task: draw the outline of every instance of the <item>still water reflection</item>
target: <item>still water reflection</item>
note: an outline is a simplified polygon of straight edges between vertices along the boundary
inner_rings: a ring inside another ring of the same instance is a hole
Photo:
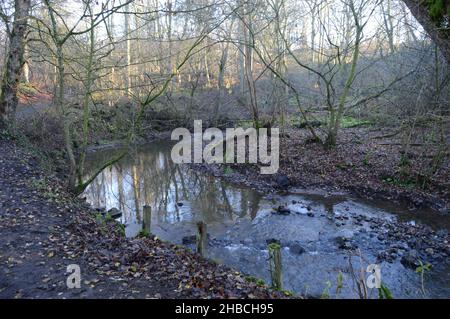
[[[182,165],[175,165],[170,159],[170,151],[168,142],[156,142],[129,156],[117,164],[103,171],[88,188],[85,193],[89,202],[96,207],[117,208],[123,213],[121,220],[126,226],[126,236],[135,236],[140,229],[143,218],[142,206],[147,205],[152,206],[152,222],[154,226],[187,222],[203,221],[207,223],[227,223],[238,218],[248,217],[253,219],[258,211],[261,195],[251,189],[237,188],[213,177],[201,174]],[[101,164],[107,156],[112,156],[110,152],[97,152],[90,155],[89,162],[93,169],[96,163]]]

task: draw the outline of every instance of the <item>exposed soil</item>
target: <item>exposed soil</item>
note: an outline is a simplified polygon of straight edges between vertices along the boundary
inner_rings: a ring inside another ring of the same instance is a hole
[[[39,166],[37,156],[19,147],[10,139],[0,136],[0,235],[0,298],[211,298],[270,298],[283,296],[255,283],[246,281],[243,275],[228,268],[205,260],[190,250],[166,243],[154,238],[143,238],[125,239],[117,222],[99,218],[95,211],[83,201],[71,198],[70,194],[66,193],[60,179],[43,172]],[[81,289],[68,289],[66,285],[67,276],[66,269],[69,264],[78,264],[81,270]]]
[[[412,146],[408,154],[411,176],[406,178],[402,175],[400,166],[401,142],[397,136],[381,138],[379,137],[392,133],[395,129],[367,127],[342,129],[337,146],[334,150],[325,150],[321,144],[308,142],[308,132],[303,129],[293,129],[287,131],[289,137],[282,137],[280,145],[280,167],[277,175],[261,175],[259,165],[229,165],[233,170],[224,169],[224,165],[212,165],[194,164],[196,168],[214,175],[222,177],[229,181],[247,185],[259,190],[272,191],[294,187],[306,189],[318,189],[333,193],[338,192],[346,192],[368,199],[375,198],[406,203],[411,208],[430,207],[446,214],[450,211],[450,164],[448,153],[440,168],[423,183],[425,170],[430,166],[433,158],[429,157],[437,151],[432,146],[428,147]]]

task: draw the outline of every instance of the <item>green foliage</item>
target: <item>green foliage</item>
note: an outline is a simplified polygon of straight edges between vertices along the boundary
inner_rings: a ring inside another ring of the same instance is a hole
[[[329,293],[329,289],[330,289],[332,285],[330,281],[328,281],[325,283],[326,285],[322,293],[320,298],[323,299],[329,299],[330,297]]]
[[[337,279],[336,294],[336,296],[339,295],[343,287],[343,275],[341,271],[339,271]]]
[[[264,286],[266,285],[263,279],[257,278],[253,276],[248,276],[244,278],[249,282],[251,282],[255,283],[260,286]]]
[[[236,127],[241,127],[245,129],[249,128],[253,128],[254,126],[254,122],[251,120],[243,120],[239,121],[236,125]]]
[[[369,165],[369,154],[366,153],[364,158],[363,163],[366,167],[367,166]]]
[[[385,176],[380,179],[384,182],[392,185],[397,186],[408,188],[411,188],[417,186],[417,182],[415,180],[408,178],[398,178],[394,176]]]
[[[55,202],[59,199],[60,195],[54,191],[54,190],[47,178],[42,178],[36,179],[38,178],[32,178],[30,182],[30,186],[35,189],[39,191],[43,196],[51,201],[55,201]]]
[[[416,273],[420,273],[430,271],[432,266],[430,263],[425,264],[425,266],[419,259],[419,262],[420,266],[416,268]]]
[[[10,132],[9,130],[5,129],[1,129],[0,132],[0,138],[5,139],[9,139],[13,138],[13,136]]]
[[[259,279],[256,281],[256,285],[257,284],[260,286],[264,286],[267,284],[263,281],[265,280]]]
[[[350,116],[344,116],[342,119],[341,123],[341,127],[344,128],[351,128],[355,127],[371,125],[372,123],[371,121],[358,119],[355,118]]]
[[[381,299],[393,299],[393,297],[391,291],[385,285],[381,284],[380,288],[378,288],[378,298]]]
[[[444,25],[445,17],[446,15],[450,15],[450,6],[447,4],[446,6],[446,1],[442,0],[423,0],[423,2],[428,9],[429,14],[432,20],[438,24],[436,25],[442,26],[446,26]],[[447,24],[447,28],[448,30],[448,26]]]
[[[107,223],[111,221],[115,221],[114,220],[112,217],[109,213],[107,213],[104,218],[105,222]]]
[[[233,173],[234,172],[232,168],[229,166],[224,166],[224,169],[223,170],[225,175],[229,175]]]
[[[97,214],[96,212],[95,218],[96,222],[101,225],[104,226],[110,222],[114,221],[115,222],[116,222],[111,216],[108,212],[106,215],[104,215],[99,212]]]
[[[137,237],[142,238],[146,238],[150,236],[150,234],[148,230],[147,229],[143,229],[138,233]]]
[[[95,218],[96,222],[100,224],[102,224],[104,220],[103,215],[99,212],[100,213],[96,213]]]
[[[416,273],[420,274],[421,284],[421,290],[424,296],[426,295],[425,284],[425,274],[431,270],[432,265],[429,263],[424,264],[421,260],[418,260],[420,266],[416,268]]]
[[[125,229],[125,225],[121,223],[118,223],[117,225],[117,229],[120,235],[124,237],[126,236]]]
[[[270,252],[271,251],[282,249],[281,248],[280,244],[273,242],[274,243],[270,243],[268,246]]]
[[[294,296],[294,292],[287,290],[282,290],[282,292],[285,296],[289,297]]]

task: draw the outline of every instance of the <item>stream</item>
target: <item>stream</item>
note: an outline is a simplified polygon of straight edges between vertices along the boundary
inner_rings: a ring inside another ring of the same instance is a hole
[[[450,298],[450,271],[448,254],[431,253],[434,249],[428,248],[433,260],[431,270],[426,272],[423,282],[413,267],[406,267],[401,261],[403,256],[411,251],[407,240],[395,240],[387,236],[388,226],[398,222],[408,225],[427,225],[447,239],[450,223],[449,216],[443,216],[427,210],[410,211],[405,207],[384,201],[372,201],[359,199],[346,195],[330,195],[293,189],[286,193],[262,194],[250,188],[234,185],[192,169],[187,165],[176,165],[170,160],[171,141],[158,141],[142,147],[116,164],[102,171],[84,193],[87,201],[95,207],[108,209],[117,208],[123,213],[119,220],[124,224],[127,238],[136,236],[142,228],[143,215],[142,208],[146,204],[152,207],[151,224],[151,233],[164,240],[195,249],[196,221],[206,222],[209,237],[207,250],[208,258],[270,283],[267,244],[274,241],[280,242],[282,248],[283,288],[302,295],[317,297],[326,295],[332,298],[358,298],[356,283],[361,267],[365,270],[368,264],[377,263],[381,266],[381,282],[391,291],[394,298]],[[87,171],[92,171],[118,150],[104,149],[91,152],[87,160]],[[378,299],[378,289],[369,289],[369,297]],[[388,255],[386,259],[376,261],[381,251]],[[285,210],[277,211],[278,206],[283,206]],[[337,288],[339,280],[343,283],[341,288]],[[362,276],[367,278],[370,274],[363,272]],[[351,252],[360,251],[360,255]]]

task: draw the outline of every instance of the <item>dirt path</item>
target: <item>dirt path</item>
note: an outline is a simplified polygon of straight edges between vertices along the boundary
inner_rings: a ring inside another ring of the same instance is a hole
[[[245,281],[244,276],[224,267],[206,261],[189,251],[157,240],[147,238],[130,240],[123,237],[117,224],[96,218],[93,212],[88,205],[78,200],[72,200],[56,178],[48,176],[41,171],[33,154],[24,150],[0,135],[0,298],[181,298],[204,297],[254,297],[265,298],[273,296],[267,289]],[[69,264],[76,264],[80,266],[81,274],[81,289],[68,289],[66,283],[67,276],[66,269]]]

